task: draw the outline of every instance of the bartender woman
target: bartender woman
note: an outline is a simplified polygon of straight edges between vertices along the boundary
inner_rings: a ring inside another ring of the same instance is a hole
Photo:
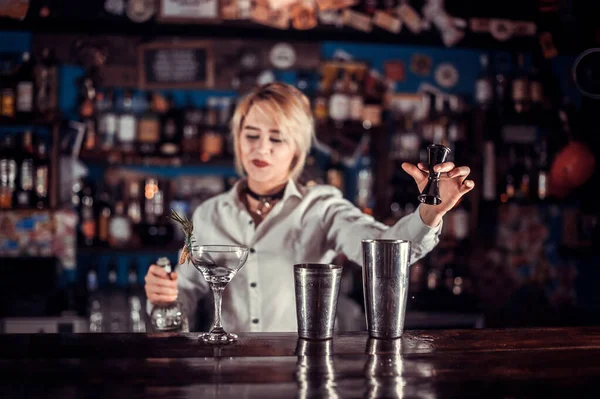
[[[195,209],[192,219],[196,242],[203,244],[229,244],[249,246],[250,251],[247,261],[223,293],[222,323],[225,329],[240,332],[297,332],[293,267],[297,263],[329,263],[335,254],[342,253],[358,264],[362,263],[361,240],[382,238],[412,240],[411,262],[415,262],[431,251],[439,241],[443,216],[468,192],[474,188],[474,182],[467,179],[471,168],[448,162],[437,165],[434,170],[442,173],[439,186],[442,203],[436,206],[420,204],[413,213],[405,216],[392,226],[388,226],[367,215],[343,197],[339,190],[329,185],[303,186],[296,181],[302,171],[314,137],[314,124],[309,101],[305,95],[293,86],[282,83],[270,83],[258,87],[246,95],[237,105],[231,123],[235,155],[235,165],[242,178],[228,191],[208,199]],[[211,291],[202,275],[191,265],[183,264],[169,277],[159,266],[151,265],[145,278],[145,290],[148,300],[148,312],[156,304],[173,301],[178,297],[189,315],[195,314],[198,300]],[[413,177],[420,191],[425,187],[428,177],[425,166],[402,163],[403,170]],[[190,317],[190,331],[194,330],[194,317]]]

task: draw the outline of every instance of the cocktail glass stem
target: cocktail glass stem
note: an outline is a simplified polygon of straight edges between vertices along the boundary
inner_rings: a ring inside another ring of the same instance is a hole
[[[200,337],[204,342],[212,344],[225,344],[233,342],[237,340],[238,336],[232,333],[227,333],[222,326],[221,322],[222,300],[222,294],[226,286],[226,282],[225,284],[210,284],[211,291],[213,292],[214,304],[214,319],[212,329],[207,333],[201,334]]]
[[[214,301],[214,320],[213,325],[211,329],[210,334],[226,334],[222,326],[221,321],[222,296],[225,286],[220,286],[211,284],[211,288],[213,293]]]

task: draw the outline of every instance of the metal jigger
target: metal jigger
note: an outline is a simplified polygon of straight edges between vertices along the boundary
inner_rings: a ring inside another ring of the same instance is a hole
[[[447,157],[451,151],[448,147],[440,144],[430,144],[428,147],[428,167],[429,173],[427,185],[417,199],[422,203],[433,205],[439,205],[442,201],[439,192],[439,185],[440,173],[433,170],[435,165],[445,162]]]

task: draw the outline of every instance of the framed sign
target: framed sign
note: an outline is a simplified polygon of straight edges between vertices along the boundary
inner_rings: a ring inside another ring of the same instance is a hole
[[[185,42],[153,42],[139,46],[138,69],[140,89],[157,89],[180,88],[184,89],[201,88],[211,88],[214,84],[214,61],[211,43],[207,41],[189,41]]]
[[[158,21],[170,23],[175,22],[186,22],[203,21],[201,22],[214,21],[216,22],[220,19],[219,14],[219,0],[160,0],[160,5],[158,17]]]

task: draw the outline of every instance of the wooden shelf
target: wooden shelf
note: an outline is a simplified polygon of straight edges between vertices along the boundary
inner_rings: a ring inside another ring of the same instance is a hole
[[[43,117],[34,117],[30,119],[21,120],[17,119],[11,120],[0,120],[0,129],[4,127],[20,127],[41,126],[45,126],[49,127],[53,125],[57,124],[61,122],[61,117],[58,115],[52,115],[52,116],[41,118]]]
[[[186,161],[181,157],[164,157],[151,155],[147,156],[138,154],[133,152],[118,150],[99,150],[89,151],[85,150],[80,153],[79,158],[84,162],[105,164],[106,165],[114,165],[153,166],[167,166],[178,167],[183,165],[192,166],[224,166],[233,165],[233,159],[229,157],[222,157],[216,158],[207,162],[193,161]]]
[[[81,151],[79,158],[89,166],[108,168],[123,168],[146,172],[150,174],[166,175],[181,174],[206,175],[222,175],[228,177],[237,176],[232,158],[227,156],[216,158],[207,162],[193,161],[186,161],[180,157],[174,158],[170,158],[155,156],[142,156],[138,154],[116,150],[97,150],[95,151]]]
[[[182,248],[183,244],[179,245],[173,243],[162,246],[132,246],[120,248],[97,246],[88,247],[82,246],[78,247],[77,250],[78,255],[90,255],[103,254],[107,255],[118,254],[146,253],[177,253]]]
[[[114,18],[98,17],[82,8],[77,16],[60,16],[61,10],[53,9],[55,17],[43,18],[28,17],[23,22],[0,17],[0,26],[5,30],[24,30],[36,33],[67,33],[78,34],[84,32],[91,35],[136,35],[165,36],[185,36],[219,38],[271,39],[275,36],[284,34],[287,41],[317,41],[336,41],[393,44],[432,46],[446,48],[439,34],[435,29],[415,35],[406,28],[396,35],[374,26],[371,32],[363,32],[352,28],[321,25],[311,30],[298,30],[291,28],[283,30],[273,28],[249,21],[226,21],[214,22],[206,21],[195,23],[159,23],[155,21],[149,21],[145,23],[134,23],[124,18]],[[502,41],[495,40],[488,34],[478,34],[468,31],[465,36],[455,47],[466,48],[496,49],[500,51],[528,51],[539,46],[537,37],[517,37]],[[568,49],[560,49],[564,55]]]
[[[62,209],[50,208],[39,209],[37,208],[22,208],[17,209],[16,208],[12,209],[0,209],[0,214],[3,213],[10,213],[26,215],[36,214],[43,213],[54,213],[61,210]]]

